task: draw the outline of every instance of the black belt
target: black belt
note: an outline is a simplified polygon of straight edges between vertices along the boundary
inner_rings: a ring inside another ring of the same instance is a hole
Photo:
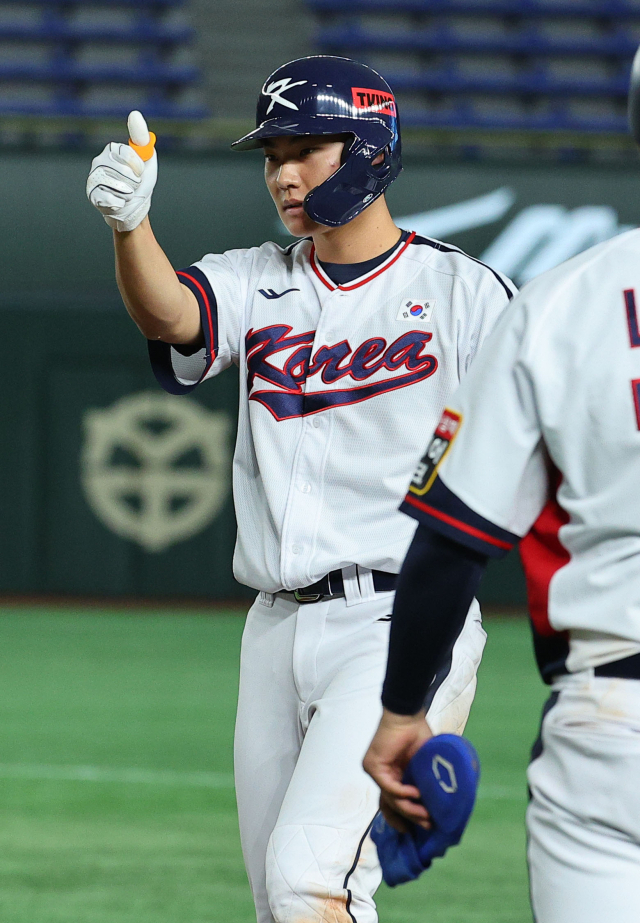
[[[297,602],[303,604],[316,602],[330,598],[345,597],[343,576],[341,570],[336,570],[331,572],[312,585],[291,591]],[[394,591],[398,575],[373,569],[372,574],[375,592]]]
[[[598,666],[594,668],[594,675],[604,677],[630,679],[640,680],[640,652],[625,658]]]

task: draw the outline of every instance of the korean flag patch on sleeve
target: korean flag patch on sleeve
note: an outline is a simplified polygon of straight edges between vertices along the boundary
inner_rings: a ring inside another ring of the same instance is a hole
[[[419,301],[407,300],[402,303],[398,312],[396,319],[410,323],[420,322],[424,324],[429,323],[436,303],[435,299],[425,299]]]
[[[438,467],[445,456],[459,430],[462,420],[462,416],[446,407],[425,454],[418,465],[411,482],[409,493],[421,496],[427,493],[435,480]]]

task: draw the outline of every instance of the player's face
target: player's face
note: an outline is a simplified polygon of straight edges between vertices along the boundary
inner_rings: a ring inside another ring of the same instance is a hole
[[[297,237],[309,236],[319,226],[309,218],[303,208],[303,203],[307,194],[331,176],[339,168],[345,141],[344,136],[306,136],[302,137],[279,137],[264,140],[265,177],[268,188],[283,222],[290,234]]]

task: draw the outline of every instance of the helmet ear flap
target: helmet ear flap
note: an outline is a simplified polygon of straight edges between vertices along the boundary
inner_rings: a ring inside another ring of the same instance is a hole
[[[311,219],[319,224],[334,227],[343,225],[352,220],[384,193],[389,184],[395,179],[402,169],[399,155],[394,158],[391,146],[381,147],[384,138],[378,137],[378,146],[365,139],[357,138],[348,153],[346,160],[333,175],[307,194],[304,203],[304,209]],[[389,153],[380,165],[373,166],[371,151],[386,151],[388,147]]]

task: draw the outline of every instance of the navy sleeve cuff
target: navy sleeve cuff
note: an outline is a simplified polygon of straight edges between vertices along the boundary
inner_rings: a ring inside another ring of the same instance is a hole
[[[427,494],[418,495],[410,490],[400,507],[401,511],[441,534],[485,555],[498,558],[505,556],[519,541],[520,537],[496,525],[478,514],[470,508],[451,491],[446,486],[437,475]]]
[[[186,384],[177,380],[171,359],[171,344],[149,340],[148,344],[149,356],[154,374],[161,387],[169,393],[182,395],[191,392],[206,376],[218,353],[218,321],[217,302],[213,291],[205,274],[194,265],[185,270],[178,270],[176,274],[180,282],[188,287],[196,297],[200,311],[202,329],[206,348],[204,371],[198,381]]]

